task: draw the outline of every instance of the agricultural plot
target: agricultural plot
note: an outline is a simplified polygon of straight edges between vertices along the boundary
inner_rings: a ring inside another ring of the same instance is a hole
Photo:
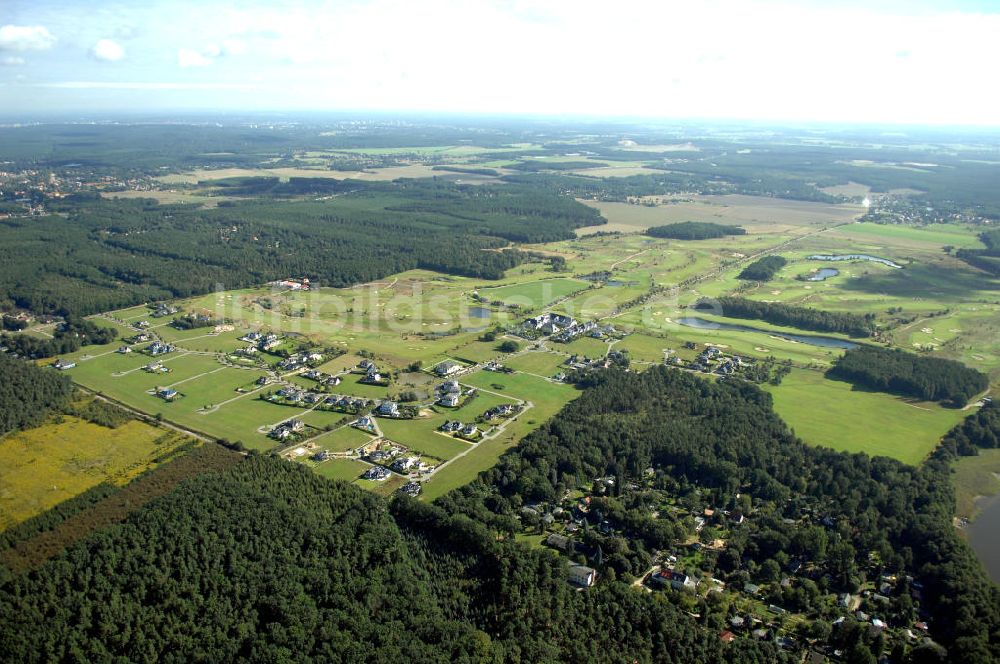
[[[910,464],[918,464],[933,450],[942,436],[968,414],[959,409],[944,408],[936,404],[912,402],[886,394],[856,390],[848,383],[826,379],[820,372],[796,369],[784,378],[780,386],[764,386],[773,395],[775,410],[805,442],[844,451],[889,456]]]
[[[504,361],[505,366],[519,371],[546,377],[550,377],[563,370],[566,359],[565,355],[544,351],[528,351]]]
[[[156,464],[153,459],[161,457],[185,442],[186,438],[134,420],[112,430],[74,417],[65,416],[60,419],[29,430],[12,434],[0,440],[0,531],[42,512],[103,482],[122,485]]]
[[[332,459],[318,464],[313,467],[314,472],[324,477],[331,479],[346,481],[352,481],[358,478],[369,466],[362,462],[351,459]]]

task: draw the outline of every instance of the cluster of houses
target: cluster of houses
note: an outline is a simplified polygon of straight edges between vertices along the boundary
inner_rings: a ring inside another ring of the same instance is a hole
[[[304,423],[300,420],[296,419],[291,419],[276,426],[267,434],[272,438],[279,441],[283,441],[303,431],[305,427]]]
[[[364,375],[359,379],[360,383],[372,385],[388,385],[388,378],[383,375],[377,365],[369,359],[363,359],[358,366],[358,371]]]
[[[258,331],[251,331],[239,339],[254,345],[258,350],[266,352],[272,351],[282,344],[282,339],[279,335],[272,333],[265,334]]]
[[[303,351],[292,355],[280,361],[276,366],[279,370],[286,371],[292,371],[303,367],[321,363],[325,357],[321,353],[308,351]]]
[[[578,325],[577,321],[573,318],[565,315],[548,312],[535,317],[529,318],[522,324],[522,329],[532,334],[553,335],[558,334],[567,329],[572,328]]]
[[[293,386],[284,386],[265,399],[277,404],[294,405],[303,404],[312,405],[319,404],[319,408],[323,410],[335,410],[353,414],[372,406],[374,402],[363,398],[348,396],[323,394],[304,390]],[[265,382],[267,377],[262,377]]]
[[[172,315],[178,313],[179,311],[178,307],[165,304],[167,303],[157,303],[150,314],[154,318],[160,318]]]
[[[309,369],[301,374],[304,378],[316,381],[321,385],[328,388],[337,386],[341,384],[342,380],[339,375],[332,375],[313,369]]]
[[[463,392],[462,388],[456,380],[449,380],[437,387],[437,392],[438,396],[436,402],[437,404],[445,407],[454,408],[459,406]]]
[[[444,433],[448,433],[471,440],[476,440],[480,438],[483,432],[474,423],[468,424],[464,424],[459,421],[447,421],[440,426],[438,430]]]
[[[306,291],[310,290],[310,280],[306,278],[299,279],[289,278],[288,279],[273,281],[267,284],[273,288],[295,291]]]
[[[692,363],[691,368],[700,371],[707,373],[714,372],[721,375],[734,375],[738,369],[749,365],[741,356],[725,356],[720,348],[709,346],[698,355]]]
[[[159,341],[154,341],[142,351],[151,356],[156,356],[170,353],[176,350],[176,349],[173,345]]]
[[[511,417],[515,415],[521,410],[521,406],[518,404],[501,404],[485,411],[481,416],[482,420],[487,422],[498,419],[502,419]]]

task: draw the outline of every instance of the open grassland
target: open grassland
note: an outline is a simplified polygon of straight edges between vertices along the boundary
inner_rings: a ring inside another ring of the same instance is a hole
[[[857,223],[831,231],[831,236],[843,238],[847,241],[879,242],[894,246],[921,249],[940,249],[946,246],[961,248],[982,248],[983,246],[977,236],[977,229],[957,224],[933,224],[920,227],[866,223]]]
[[[153,466],[156,458],[165,456],[185,441],[184,437],[172,434],[135,420],[112,430],[74,417],[64,416],[38,427],[12,434],[0,440],[0,531],[42,512],[103,482],[122,485]]]
[[[855,390],[849,383],[826,379],[820,372],[796,369],[784,378],[780,386],[764,386],[773,395],[775,410],[806,443],[849,452],[864,452],[872,456],[879,455],[892,457],[909,464],[918,464],[934,449],[942,436],[968,414],[959,409],[947,409],[936,404],[911,402],[888,394]]]
[[[491,301],[500,301],[508,305],[518,305],[521,309],[530,311],[542,308],[570,294],[589,288],[589,283],[577,280],[562,278],[555,278],[493,288],[481,289],[479,292],[481,296]]]
[[[713,196],[692,195],[657,199],[659,204],[652,206],[623,203],[580,200],[584,203],[599,210],[608,221],[608,225],[578,229],[578,236],[607,231],[637,232],[653,226],[685,221],[701,221],[740,225],[750,233],[785,232],[806,232],[800,229],[815,229],[848,222],[863,214],[864,208],[855,204],[829,204],[740,195]]]
[[[352,481],[356,479],[369,467],[367,464],[351,459],[332,459],[318,464],[313,467],[314,472],[324,477],[337,480]]]
[[[505,366],[519,371],[546,377],[551,377],[563,370],[566,358],[563,354],[544,351],[528,351],[504,361]]]

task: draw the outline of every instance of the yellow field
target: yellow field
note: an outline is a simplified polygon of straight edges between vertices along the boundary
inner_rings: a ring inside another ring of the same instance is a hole
[[[64,416],[61,423],[50,423],[0,439],[0,531],[40,513],[105,481],[122,485],[152,466],[151,460],[177,447],[185,439],[178,435],[167,435],[161,430],[138,421],[131,421],[115,429],[106,428],[74,417]]]
[[[155,178],[163,184],[195,184],[199,182],[237,177],[259,177],[276,176],[285,181],[292,177],[351,179],[374,181],[389,181],[401,178],[417,178],[455,176],[471,179],[482,179],[482,176],[465,175],[432,170],[431,166],[420,164],[371,169],[364,171],[338,171],[316,168],[293,168],[289,167],[266,169],[236,168],[214,169],[200,169],[183,173],[167,175]]]

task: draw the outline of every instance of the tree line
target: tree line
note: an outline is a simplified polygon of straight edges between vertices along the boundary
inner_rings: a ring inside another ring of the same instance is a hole
[[[16,359],[6,353],[0,353],[0,374],[3,378],[0,382],[0,435],[40,424],[50,413],[64,409],[68,404],[73,392],[73,386],[68,377],[50,369],[42,368],[32,363]]]
[[[889,349],[873,346],[863,345],[845,352],[826,373],[830,377],[845,380],[853,384],[880,391],[932,401],[944,402],[957,407],[964,406],[970,398],[989,388],[989,376],[959,362],[942,358],[921,356],[898,349]]]
[[[767,303],[734,296],[724,296],[716,299],[724,316],[736,318],[762,320],[773,324],[809,330],[847,334],[853,337],[867,337],[873,335],[875,328],[875,314],[858,314],[847,312],[833,312],[779,303]],[[708,308],[708,303],[700,303],[695,308]]]

